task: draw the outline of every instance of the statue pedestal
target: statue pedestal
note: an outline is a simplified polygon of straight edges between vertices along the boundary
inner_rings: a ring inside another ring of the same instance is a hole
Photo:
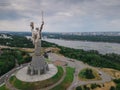
[[[38,56],[34,55],[32,58],[32,60],[30,64],[28,66],[27,74],[32,75],[38,75],[45,74],[48,70],[49,72],[49,68],[47,62],[45,62],[45,58],[42,56]]]
[[[52,64],[48,64],[49,69],[50,70],[45,73],[46,74],[39,75],[35,74],[37,75],[30,75],[26,73],[28,70],[28,66],[24,67],[18,71],[17,71],[15,75],[17,79],[18,79],[25,82],[33,82],[42,81],[50,78],[54,76],[54,74],[55,76],[58,71],[57,67]]]

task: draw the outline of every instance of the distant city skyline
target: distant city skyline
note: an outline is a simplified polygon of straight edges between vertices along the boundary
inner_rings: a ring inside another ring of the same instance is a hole
[[[42,9],[44,12],[44,16],[45,24],[43,32],[101,32],[120,31],[120,0],[0,0],[0,31],[4,31],[2,30],[9,31],[25,31],[29,32],[31,30],[30,29],[29,25],[31,21],[34,21],[37,27],[38,26],[41,24],[41,13]]]

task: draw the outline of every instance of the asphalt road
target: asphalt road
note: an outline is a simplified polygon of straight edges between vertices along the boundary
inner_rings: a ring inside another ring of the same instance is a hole
[[[1,76],[0,79],[0,85],[4,83],[5,83],[6,80],[14,73],[18,70],[28,65],[28,63],[27,63],[25,64],[24,64],[20,66],[14,68],[7,73]]]

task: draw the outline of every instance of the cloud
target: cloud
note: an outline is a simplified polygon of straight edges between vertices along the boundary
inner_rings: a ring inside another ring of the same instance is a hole
[[[24,31],[28,31],[29,29],[29,24],[32,20],[33,21],[37,24],[35,25],[38,26],[41,24],[41,13],[42,9],[44,11],[44,15],[45,23],[44,31],[56,32],[69,31],[113,31],[120,31],[120,0],[13,0],[0,0],[0,12],[3,12],[1,13],[0,14],[0,30],[10,30],[17,31],[19,30]]]

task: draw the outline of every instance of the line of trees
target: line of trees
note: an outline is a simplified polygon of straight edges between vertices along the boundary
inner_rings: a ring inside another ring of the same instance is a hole
[[[59,39],[72,40],[77,40],[88,41],[101,42],[109,42],[120,43],[120,36],[102,36],[104,35],[95,36],[85,35],[87,36],[74,35],[70,35],[56,34],[52,34],[48,35],[50,34],[45,35],[49,38]]]

